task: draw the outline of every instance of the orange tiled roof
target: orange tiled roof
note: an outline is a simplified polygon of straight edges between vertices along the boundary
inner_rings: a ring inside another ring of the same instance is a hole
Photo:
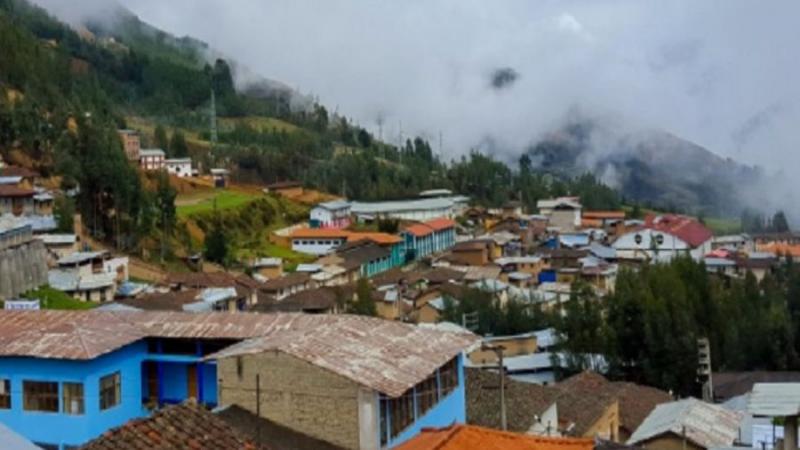
[[[402,239],[398,236],[386,233],[378,232],[354,232],[349,234],[348,241],[353,242],[361,240],[369,240],[381,245],[385,245],[394,244],[402,242]]]
[[[294,238],[348,238],[351,233],[347,230],[324,228],[301,228],[292,232],[291,237]]]
[[[771,253],[777,256],[783,256],[788,254],[794,257],[800,257],[800,244],[793,245],[784,243],[771,243],[767,244],[763,244],[757,245],[757,250],[761,252]]]
[[[436,231],[440,231],[446,229],[451,228],[455,226],[455,222],[453,220],[441,217],[443,218],[438,218],[430,220],[424,223],[426,225]]]
[[[584,217],[581,220],[581,227],[586,228],[601,228],[603,225],[602,219],[591,219]]]
[[[581,216],[585,219],[625,219],[625,211],[584,211]]]
[[[405,231],[415,236],[419,237],[423,237],[428,235],[434,232],[434,230],[426,225],[421,223],[415,224],[409,226],[405,228]]]
[[[453,425],[445,428],[425,428],[414,438],[395,448],[399,450],[524,450],[592,450],[595,442],[591,439],[558,438],[526,435],[500,431],[492,429],[468,425]]]
[[[346,239],[350,242],[362,240],[369,240],[381,245],[387,245],[402,242],[400,237],[386,233],[378,232],[355,232],[339,229],[311,228],[302,228],[294,231],[291,235],[292,238],[307,238],[311,239],[320,238],[337,238]]]

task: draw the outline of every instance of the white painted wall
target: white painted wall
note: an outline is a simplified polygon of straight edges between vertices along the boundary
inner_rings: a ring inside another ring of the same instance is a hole
[[[686,242],[675,236],[664,232],[646,229],[623,234],[612,245],[617,251],[617,257],[621,259],[651,259],[668,260],[677,255],[688,255],[695,257],[694,253],[690,247]],[[658,235],[663,235],[663,243],[659,245],[655,243]],[[710,249],[710,240],[699,248],[699,252],[704,254],[703,247],[706,246]],[[642,238],[641,243],[637,244],[635,239],[636,235],[641,235]],[[657,252],[652,251],[654,244]]]
[[[298,238],[296,239],[292,238],[292,249],[295,251],[315,255],[324,255],[332,252],[337,247],[341,245],[346,241],[342,238],[330,239],[332,238]]]

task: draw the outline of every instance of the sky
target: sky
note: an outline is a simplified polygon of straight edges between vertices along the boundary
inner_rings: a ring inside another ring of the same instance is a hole
[[[511,160],[577,110],[592,116],[610,116],[632,128],[660,129],[695,142],[723,156],[776,171],[800,167],[796,127],[800,120],[800,85],[797,81],[800,1],[681,0],[654,2],[635,0],[494,1],[476,0],[119,0],[142,19],[173,34],[195,36],[260,75],[314,95],[329,108],[347,116],[390,141],[419,134],[430,139],[446,160],[477,148]],[[510,69],[517,77],[500,89],[492,88],[492,76],[498,69]],[[70,14],[82,14],[80,3],[90,10],[102,0],[69,2]],[[38,0],[52,6],[64,3],[59,0]]]

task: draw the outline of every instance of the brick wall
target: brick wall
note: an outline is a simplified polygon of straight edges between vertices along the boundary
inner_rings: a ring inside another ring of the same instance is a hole
[[[254,355],[241,356],[241,366],[237,367],[237,357],[231,357],[218,361],[218,385],[219,405],[236,404],[256,413],[256,373],[260,378],[260,412],[261,416],[301,432],[347,448],[359,448],[358,393],[359,385],[340,376],[283,353],[272,351]]]

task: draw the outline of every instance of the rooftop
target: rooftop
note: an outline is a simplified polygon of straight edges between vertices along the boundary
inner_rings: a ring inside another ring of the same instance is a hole
[[[142,157],[154,156],[158,157],[158,156],[162,157],[166,156],[164,150],[160,149],[141,149],[139,154],[141,158]]]
[[[645,227],[651,229],[663,232],[668,233],[679,238],[691,246],[696,247],[713,238],[713,233],[704,225],[695,219],[690,217],[671,214],[656,216],[651,214],[646,217],[645,222]]]
[[[778,417],[795,416],[800,415],[800,383],[756,383],[753,388],[748,404],[748,412],[756,416]]]
[[[445,209],[454,207],[452,199],[438,198],[427,198],[425,199],[420,199],[366,203],[364,202],[353,202],[351,205],[351,211],[355,214],[375,214],[419,210],[426,210]]]
[[[110,430],[80,448],[87,450],[132,450],[145,449],[158,450],[162,449],[179,450],[267,450],[273,447],[256,444],[249,436],[216,415],[196,404],[188,403],[170,406],[155,412],[151,417],[132,420],[121,426]]]
[[[361,316],[342,315],[197,313],[170,312],[42,311],[0,311],[0,335],[4,343],[0,350],[0,357],[16,356],[76,360],[90,360],[147,337],[209,339],[243,339],[239,343],[208,357],[212,359],[277,350],[331,371],[362,385],[393,397],[399,396],[476,341],[478,336],[435,331],[397,322]]]
[[[705,449],[720,447],[730,447],[738,437],[741,416],[720,406],[709,404],[693,398],[658,405],[648,416],[630,438],[627,444],[640,444],[667,433],[681,436],[685,434],[687,440]]]
[[[33,190],[20,187],[10,184],[0,184],[0,197],[32,197],[37,193]]]
[[[271,450],[344,450],[335,445],[298,432],[262,417],[257,416],[249,411],[236,405],[230,405],[215,411],[216,415],[243,436],[247,437],[257,444],[265,445]]]
[[[75,252],[68,255],[58,260],[58,265],[71,265],[84,263],[92,260],[106,256],[108,252],[104,251],[96,251],[94,252]]]
[[[334,201],[323,202],[316,205],[317,207],[329,210],[336,210],[345,209],[350,207],[350,203],[345,200],[332,200]]]
[[[595,442],[591,439],[558,438],[528,435],[501,431],[470,425],[452,425],[445,428],[423,428],[420,434],[395,448],[399,450],[541,450],[593,450]]]

